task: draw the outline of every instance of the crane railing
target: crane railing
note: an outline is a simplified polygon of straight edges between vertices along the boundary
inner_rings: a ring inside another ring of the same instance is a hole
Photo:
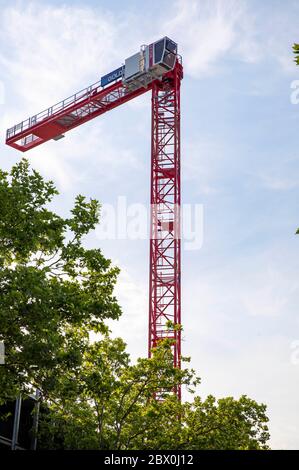
[[[109,85],[101,86],[101,80],[100,80],[77,92],[36,114],[7,129],[6,134],[6,143],[20,150],[27,150],[26,146],[35,142],[36,146],[41,137],[28,133],[28,131],[38,125],[47,121],[61,113],[76,105],[76,107],[82,103],[87,99],[91,98],[103,91],[109,91],[116,83],[120,84],[121,80],[116,81],[113,85]],[[16,136],[18,140],[23,138],[23,143],[17,145],[13,145],[16,141]],[[177,58],[177,62],[182,66],[182,58],[178,53]],[[146,85],[142,84],[143,88],[146,88],[146,92],[150,87],[148,82]],[[134,95],[133,90],[127,89],[126,93]],[[41,143],[45,141],[43,138]]]
[[[6,138],[9,139],[29,129],[34,125],[39,123],[44,120],[72,105],[81,101],[82,101],[96,91],[98,92],[104,88],[101,85],[101,81],[98,81],[93,84],[73,94],[66,99],[62,100],[37,114],[32,116],[8,129],[6,133]]]
[[[68,98],[25,120],[7,130],[6,141],[7,144],[23,152],[33,148],[51,139],[57,140],[64,136],[66,132],[102,114],[107,111],[116,107],[146,92],[152,88],[152,82],[129,91],[120,79],[112,84],[101,88],[100,81],[72,95]]]

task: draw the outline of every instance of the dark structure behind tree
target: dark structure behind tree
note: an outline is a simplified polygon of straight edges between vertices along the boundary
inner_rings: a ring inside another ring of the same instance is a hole
[[[32,396],[23,400],[20,398],[14,401],[10,401],[0,406],[0,450],[23,450],[36,449],[36,438],[34,430],[36,426],[38,418],[39,404],[35,397]],[[15,437],[15,443],[14,440],[14,435]]]

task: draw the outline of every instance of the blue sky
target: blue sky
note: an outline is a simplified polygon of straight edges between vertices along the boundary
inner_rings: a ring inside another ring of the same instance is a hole
[[[244,393],[267,404],[270,418],[271,443],[274,448],[299,448],[298,410],[299,406],[299,363],[293,358],[299,335],[298,306],[299,282],[298,276],[299,238],[293,234],[299,224],[298,198],[299,176],[299,153],[298,146],[299,106],[291,103],[291,82],[299,78],[299,70],[292,61],[291,43],[298,41],[298,23],[299,5],[297,1],[185,0],[173,2],[151,1],[138,2],[102,1],[48,1],[0,1],[0,79],[4,92],[0,106],[1,139],[0,166],[7,169],[21,158],[20,153],[3,145],[5,129],[97,80],[104,74],[117,67],[143,43],[149,43],[166,34],[178,42],[185,73],[182,85],[182,151],[183,203],[204,205],[203,245],[199,251],[183,251],[183,313],[184,333],[183,354],[192,356],[192,364],[203,379],[198,393],[239,396]],[[149,94],[71,132],[62,141],[49,143],[26,154],[33,164],[45,177],[54,179],[61,193],[53,207],[65,215],[71,207],[74,196],[79,192],[97,198],[103,203],[116,204],[118,196],[126,196],[129,203],[149,204],[150,100]],[[119,323],[111,325],[114,333],[124,336],[133,357],[146,355],[148,276],[148,242],[144,240],[99,240],[96,233],[86,239],[86,245],[99,246],[123,270],[116,291],[124,313]]]

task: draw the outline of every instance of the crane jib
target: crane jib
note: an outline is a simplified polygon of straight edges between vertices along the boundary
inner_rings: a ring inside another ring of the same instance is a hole
[[[109,84],[114,81],[123,76],[123,66],[122,66],[117,69],[101,77],[101,85],[102,87]]]

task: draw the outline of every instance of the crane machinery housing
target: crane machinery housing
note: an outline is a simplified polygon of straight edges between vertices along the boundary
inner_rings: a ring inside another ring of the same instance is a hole
[[[48,108],[9,128],[6,133],[6,144],[23,152],[27,151],[51,139],[58,141],[70,130],[149,91],[152,91],[151,108],[152,113],[151,128],[151,192],[150,196],[151,212],[150,245],[149,302],[148,355],[161,339],[168,338],[172,340],[173,363],[175,367],[181,368],[181,330],[176,326],[181,324],[181,255],[180,224],[181,185],[180,178],[180,86],[183,75],[182,58],[177,52],[177,44],[167,37],[147,45],[142,45],[139,51],[126,59],[124,65],[101,77],[99,81]],[[181,388],[179,385],[173,392],[181,399]]]

